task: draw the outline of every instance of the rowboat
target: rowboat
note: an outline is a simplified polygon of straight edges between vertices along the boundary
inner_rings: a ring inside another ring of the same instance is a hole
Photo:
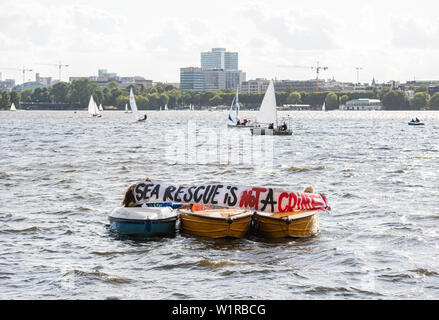
[[[152,237],[164,235],[171,235],[175,234],[176,224],[178,217],[178,212],[170,207],[118,207],[113,210],[109,217],[110,225],[111,229],[112,229],[120,234],[126,235],[148,237]]]
[[[270,213],[256,212],[253,217],[254,221],[254,231],[256,234],[266,238],[301,238],[310,237],[319,232],[319,214],[318,210],[302,211],[276,213]]]
[[[424,125],[424,123],[422,122],[411,121],[407,123],[409,124],[407,125]]]
[[[184,210],[180,210],[181,228],[182,232],[197,236],[213,238],[225,238],[229,237],[234,238],[243,238],[249,231],[252,219],[253,212],[247,210],[231,209],[226,208],[222,209],[214,209],[198,211]]]

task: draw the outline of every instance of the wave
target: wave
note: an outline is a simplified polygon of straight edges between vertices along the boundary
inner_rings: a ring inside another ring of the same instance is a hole
[[[132,282],[132,279],[127,278],[119,276],[115,276],[104,273],[97,270],[89,272],[75,269],[65,274],[68,275],[72,275],[85,278],[101,280],[101,281],[113,283],[128,283]]]
[[[34,227],[31,227],[23,229],[12,229],[0,230],[0,233],[22,233],[35,232],[39,231],[39,228],[36,226],[32,226]]]

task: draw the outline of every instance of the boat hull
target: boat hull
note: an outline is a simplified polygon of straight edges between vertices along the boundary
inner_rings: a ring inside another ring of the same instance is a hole
[[[255,213],[253,218],[254,220],[254,230],[255,234],[266,238],[276,239],[279,238],[304,238],[313,236],[319,232],[319,213],[316,209],[312,211],[302,211],[270,214],[266,213]]]
[[[146,214],[142,216],[142,208],[116,208],[109,217],[110,224],[110,228],[120,234],[124,235],[144,237],[153,237],[174,235],[176,231],[176,223],[179,215],[171,209],[167,210],[172,214],[170,216],[159,218],[150,218]],[[153,209],[148,209],[149,213],[153,210],[159,211],[164,208],[155,208]]]
[[[252,128],[254,129],[250,129],[253,136],[254,135],[272,135],[270,136],[276,135],[287,136],[292,135],[292,130],[289,129],[284,131],[275,129],[257,128]]]
[[[220,209],[218,210],[208,210],[193,212],[186,210],[180,210],[181,230],[186,233],[197,236],[212,238],[225,238],[229,237],[234,238],[243,238],[249,232],[252,219],[252,212],[232,209]]]
[[[233,128],[253,128],[256,126],[252,125],[239,125],[227,124],[228,127]]]
[[[415,126],[424,125],[424,123],[420,122],[409,122],[408,125],[414,125]]]

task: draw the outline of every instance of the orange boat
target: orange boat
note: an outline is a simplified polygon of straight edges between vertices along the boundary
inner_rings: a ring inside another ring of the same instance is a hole
[[[215,209],[195,211],[187,210],[180,210],[181,228],[183,232],[194,235],[212,238],[223,238],[227,237],[238,238],[243,238],[249,231],[252,219],[253,212],[248,210],[228,209],[225,208],[221,209]]]
[[[277,213],[270,213],[256,212],[253,217],[254,221],[254,229],[255,233],[263,237],[270,238],[286,238],[284,237],[299,238],[314,236],[319,230],[319,210],[309,210],[307,211],[301,211]]]

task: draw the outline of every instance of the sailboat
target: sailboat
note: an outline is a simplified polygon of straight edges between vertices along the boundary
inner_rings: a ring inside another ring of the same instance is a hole
[[[10,110],[11,111],[17,111],[17,110],[14,103],[12,103]]]
[[[168,105],[166,103],[164,110],[167,111],[168,111]]]
[[[128,104],[126,104],[125,107],[125,113],[130,113],[130,111],[128,109]]]
[[[146,113],[143,118],[139,114],[135,99],[132,88],[130,91],[130,105],[132,112],[134,115],[137,122],[144,122],[147,118]]]
[[[239,111],[240,107],[239,102],[239,91],[237,88],[236,93],[236,95],[233,100],[230,109],[228,117],[228,124],[227,122],[228,127],[250,128],[254,127],[254,125],[249,123],[251,121],[246,119],[245,118],[242,122],[239,118]],[[233,113],[235,113],[235,115],[234,120],[233,117]],[[235,105],[235,112],[234,112],[233,108]]]
[[[88,113],[94,117],[101,117],[101,115],[97,106],[92,96],[91,95],[88,107]]]
[[[325,101],[322,107],[322,111],[326,111],[326,106]]]
[[[282,126],[278,126],[278,120],[276,104],[276,99],[273,80],[271,80],[268,87],[263,100],[258,114],[256,120],[258,124],[269,124],[268,128],[257,127],[250,129],[253,135],[292,135],[292,130],[287,128],[286,125]]]
[[[99,111],[103,111],[103,108],[101,103],[99,106]]]

